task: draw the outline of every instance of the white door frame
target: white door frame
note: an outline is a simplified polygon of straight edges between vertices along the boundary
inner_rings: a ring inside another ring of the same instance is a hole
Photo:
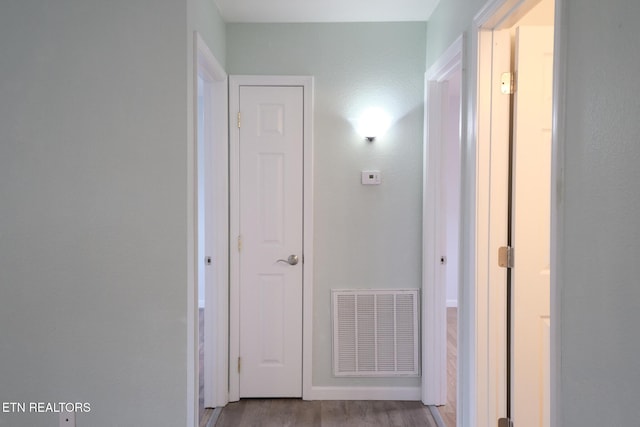
[[[210,280],[205,280],[205,333],[204,341],[205,353],[204,401],[205,407],[225,406],[228,401],[228,372],[228,240],[228,134],[227,99],[228,89],[226,73],[198,32],[194,32],[194,94],[194,137],[197,148],[199,144],[198,125],[197,85],[199,75],[203,80],[205,111],[203,146],[195,151],[205,158],[196,160],[196,206],[203,204],[213,208],[205,212],[204,224],[199,224],[196,219],[196,233],[207,232],[203,237],[209,241],[207,245],[212,253],[201,253],[196,249],[196,266],[204,261],[204,256],[211,256],[214,264],[204,269],[214,269],[213,277],[205,275]],[[198,309],[189,315],[194,318],[196,335],[195,350],[198,355]],[[202,175],[206,181],[204,199],[199,196],[198,179]],[[196,362],[196,372],[199,376],[199,363]],[[197,298],[198,284],[196,283],[195,293]]]
[[[495,338],[494,332],[504,328],[504,316],[489,314],[505,310],[501,292],[491,292],[488,279],[495,267],[495,250],[489,243],[500,239],[501,230],[489,229],[487,221],[491,216],[490,192],[493,185],[502,185],[495,180],[506,179],[505,165],[493,163],[491,140],[486,125],[492,121],[490,94],[486,88],[491,78],[491,51],[493,30],[511,26],[536,4],[538,0],[489,0],[474,18],[470,58],[474,57],[469,75],[471,101],[468,105],[468,147],[466,154],[466,168],[464,204],[467,208],[464,221],[468,226],[468,243],[471,253],[467,253],[463,294],[476,304],[470,308],[470,323],[463,323],[462,329],[469,328],[469,343],[461,335],[461,370],[468,371],[471,379],[468,384],[459,382],[462,393],[458,413],[460,426],[493,427],[496,423],[506,390],[505,381],[495,381],[501,374],[494,369],[501,369],[489,363],[495,357],[506,354],[506,342]],[[564,208],[558,191],[562,186],[563,175],[564,117],[564,98],[566,55],[566,18],[564,0],[555,0],[554,85],[553,100],[551,219],[551,384],[551,426],[558,426],[560,418],[560,334],[561,328],[560,303],[562,284],[562,266],[557,262],[560,250]]]
[[[310,399],[312,383],[313,295],[313,124],[313,76],[229,76],[229,106],[230,152],[230,266],[229,325],[229,401],[239,401],[239,375],[236,365],[239,355],[239,320],[240,312],[239,289],[239,257],[237,247],[237,239],[239,235],[239,152],[238,148],[239,134],[236,115],[239,110],[239,89],[242,85],[265,86],[298,86],[303,88],[304,127],[303,134],[304,142],[303,169],[303,303],[303,348],[302,399]]]
[[[425,131],[423,169],[423,255],[422,304],[423,308],[422,325],[422,354],[430,357],[423,357],[422,394],[422,402],[427,405],[441,405],[447,402],[447,353],[446,288],[441,285],[440,272],[442,268],[439,261],[439,244],[441,237],[437,219],[443,211],[440,207],[440,195],[445,184],[441,182],[441,154],[448,142],[443,139],[443,124],[449,121],[449,109],[443,109],[443,97],[447,95],[447,84],[456,72],[461,73],[462,81],[464,36],[460,36],[429,69],[425,74]],[[464,91],[460,89],[460,106],[462,109]]]

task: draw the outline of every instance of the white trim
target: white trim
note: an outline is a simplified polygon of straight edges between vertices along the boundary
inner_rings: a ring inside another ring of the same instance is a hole
[[[239,178],[239,152],[238,147],[239,133],[236,124],[233,119],[239,109],[239,89],[234,76],[229,76],[229,83],[229,190],[230,212],[229,222],[230,226],[229,245],[230,250],[229,255],[229,359],[229,401],[239,401],[239,376],[233,366],[239,358],[239,274],[238,240],[239,236]]]
[[[312,76],[229,76],[229,111],[230,145],[230,244],[230,282],[229,305],[230,322],[229,333],[229,357],[232,362],[239,357],[239,259],[236,247],[236,240],[239,233],[239,169],[238,164],[239,158],[238,147],[239,133],[235,120],[235,114],[239,109],[239,86],[244,85],[297,86],[303,87],[304,107],[304,137],[303,232],[304,257],[303,272],[303,347],[302,398],[306,400],[312,399],[312,359],[313,321],[313,196],[313,93],[314,80]],[[231,362],[229,372],[229,401],[239,401],[239,375]]]
[[[186,359],[187,373],[186,384],[187,388],[186,399],[186,416],[185,425],[196,427],[198,422],[197,418],[198,410],[198,339],[197,305],[198,291],[198,266],[196,257],[198,244],[197,213],[197,142],[196,135],[197,87],[198,83],[196,72],[196,48],[194,43],[193,50],[193,58],[188,59],[194,62],[188,65],[193,68],[191,78],[192,90],[187,90],[188,98],[187,103],[188,117],[191,122],[191,126],[187,122],[187,163],[186,208],[187,216],[186,220],[187,232],[187,288],[186,292],[187,304],[187,313],[186,326],[187,338]]]
[[[315,386],[310,388],[310,398],[304,398],[308,400],[385,400],[408,401],[419,401],[421,397],[421,387],[342,387],[320,386]]]
[[[205,324],[216,326],[205,328],[205,367],[204,402],[207,407],[225,406],[228,401],[228,294],[228,169],[228,157],[227,98],[228,90],[226,73],[198,32],[194,32],[194,88],[194,145],[198,145],[198,104],[197,94],[198,76],[201,76],[205,84],[204,90],[210,95],[205,98],[207,109],[213,115],[210,119],[219,124],[211,129],[209,121],[205,121],[206,133],[211,138],[205,141],[205,152],[212,154],[212,163],[205,166],[204,171],[198,171],[197,164],[195,174],[196,199],[195,206],[206,201],[198,201],[198,174],[202,173],[215,184],[205,197],[211,197],[208,204],[215,210],[215,215],[208,211],[205,221],[209,229],[205,238],[213,240],[211,246],[212,254],[201,254],[196,250],[196,265],[207,255],[213,255],[215,270],[214,280],[207,280],[205,292],[205,300],[199,303],[200,307],[205,306],[210,309],[205,310]],[[199,227],[196,219],[196,242]],[[198,330],[197,316],[194,329]]]
[[[425,129],[423,169],[423,251],[422,304],[423,308],[422,325],[422,355],[430,355],[422,359],[422,403],[429,405],[441,405],[446,403],[447,396],[446,317],[446,288],[441,286],[439,256],[437,245],[441,240],[437,219],[440,215],[441,174],[442,124],[448,113],[448,108],[443,108],[447,82],[455,72],[463,72],[463,37],[459,36],[455,41],[425,74]],[[461,109],[463,104],[460,99]]]
[[[447,299],[446,303],[446,307],[449,308],[454,308],[458,307],[458,300],[451,299]]]
[[[304,121],[305,125],[304,132],[304,155],[303,218],[304,222],[303,239],[304,262],[303,277],[304,288],[303,309],[303,399],[310,400],[313,367],[312,363],[313,345],[313,309],[314,245],[314,149],[313,141],[314,125],[313,117],[314,99],[314,82],[313,77],[304,77],[300,79],[304,87]]]
[[[509,149],[509,99],[499,93],[498,79],[499,72],[494,72],[494,68],[510,69],[510,35],[506,32],[482,31],[479,35],[478,95],[477,118],[478,116],[476,187],[476,244],[475,248],[476,272],[474,285],[476,298],[476,310],[475,325],[477,344],[475,357],[477,368],[476,413],[478,426],[490,426],[500,417],[506,416],[506,286],[507,271],[497,265],[497,248],[507,244]],[[494,48],[497,43],[508,48],[506,55],[494,56]]]
[[[487,427],[494,425],[499,416],[504,416],[505,400],[498,397],[506,392],[504,381],[497,381],[498,373],[494,370],[499,364],[494,362],[495,358],[506,353],[506,342],[500,342],[492,331],[499,331],[502,325],[494,323],[498,318],[492,315],[494,308],[503,313],[499,307],[494,307],[499,295],[495,295],[489,291],[494,268],[491,263],[490,244],[499,240],[501,246],[506,244],[507,224],[497,229],[491,228],[491,205],[492,195],[491,188],[497,184],[496,178],[498,166],[505,168],[504,162],[495,165],[492,160],[496,150],[492,150],[491,140],[492,136],[491,103],[492,96],[493,38],[492,28],[487,30],[483,27],[488,20],[492,19],[505,0],[491,0],[474,19],[475,31],[477,38],[476,65],[477,69],[475,119],[474,126],[476,130],[476,155],[474,172],[475,194],[475,208],[471,222],[474,226],[475,244],[474,248],[475,272],[471,284],[475,294],[475,315],[473,321],[476,334],[476,344],[474,355],[477,381],[473,399],[474,418],[472,426]],[[494,286],[501,289],[506,286],[506,277],[500,278]],[[502,182],[506,180],[507,172],[502,170]]]
[[[201,309],[205,307],[205,299],[198,299],[198,308]]]

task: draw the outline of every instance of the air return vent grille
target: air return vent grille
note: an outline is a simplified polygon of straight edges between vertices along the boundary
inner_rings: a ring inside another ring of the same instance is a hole
[[[419,376],[418,305],[418,290],[332,290],[333,332],[333,364],[335,376],[374,376],[378,377],[407,376]]]

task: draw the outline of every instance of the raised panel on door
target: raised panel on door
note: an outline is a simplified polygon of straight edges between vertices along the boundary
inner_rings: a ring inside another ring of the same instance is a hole
[[[552,107],[553,27],[519,27],[516,36],[516,64],[517,89],[515,94],[514,123],[512,216],[512,241],[515,257],[515,265],[512,272],[513,336],[513,378],[512,419],[517,427],[538,427],[549,426],[549,402],[550,374],[549,370],[550,288],[549,262],[550,258],[551,136]]]
[[[292,254],[302,261],[303,153],[303,87],[240,86],[240,95],[240,230],[242,245],[239,258],[240,266],[240,397],[302,397],[302,262],[292,265],[284,261]]]

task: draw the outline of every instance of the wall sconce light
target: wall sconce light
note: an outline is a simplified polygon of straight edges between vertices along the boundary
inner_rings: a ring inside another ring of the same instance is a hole
[[[372,142],[378,137],[382,136],[387,131],[391,124],[391,119],[385,111],[379,108],[371,108],[365,111],[364,111],[358,121],[358,126],[357,130],[359,134],[363,136],[367,141]]]

